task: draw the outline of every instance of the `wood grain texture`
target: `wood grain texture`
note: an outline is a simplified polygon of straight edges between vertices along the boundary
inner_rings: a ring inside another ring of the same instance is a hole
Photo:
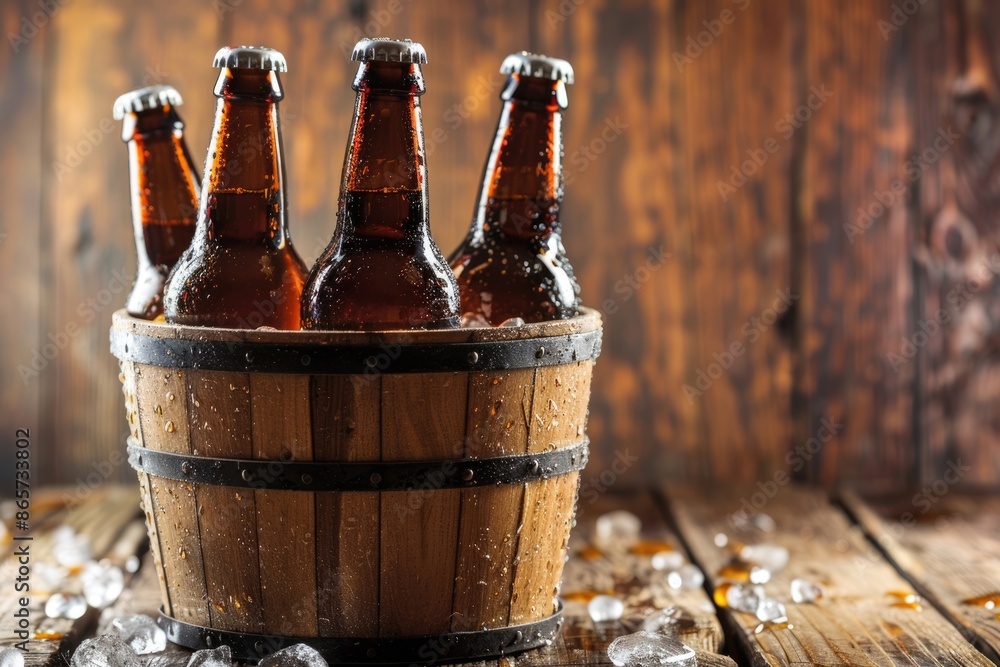
[[[449,631],[451,624],[462,490],[456,489],[436,489],[427,495],[418,490],[383,492],[380,496],[380,636],[425,635]],[[463,373],[383,375],[381,391],[382,461],[455,459],[464,451],[465,418],[468,400],[468,375]]]
[[[257,489],[254,493],[261,593],[265,632],[289,636],[317,636],[317,582],[315,502],[311,494],[289,491]],[[284,462],[313,460],[311,413],[311,385],[309,376],[256,374],[250,376],[253,458],[272,461],[273,470],[279,471]]]
[[[378,636],[379,622],[380,528],[380,505],[378,492],[339,493],[323,492],[316,494],[316,543],[318,602],[318,628],[321,636]],[[381,377],[330,376],[313,377],[313,412],[312,417],[315,460],[376,461],[381,460]]]
[[[770,534],[746,527],[732,517],[741,510],[741,499],[737,492],[667,490],[671,514],[696,563],[704,569],[710,589],[715,590],[725,581],[716,574],[732,555],[728,549],[715,546],[715,536],[721,532],[742,543],[766,542],[788,548],[790,562],[765,585],[766,593],[785,604],[792,628],[766,628],[755,634],[759,622],[754,615],[723,609],[719,613],[743,660],[752,665],[792,665],[809,664],[834,665],[989,665],[993,663],[967,643],[952,624],[926,603],[919,611],[900,604],[899,592],[912,593],[912,588],[866,540],[860,528],[851,525],[845,514],[831,505],[823,492],[785,485],[762,507],[777,525]],[[788,591],[792,578],[805,578],[823,587],[823,599],[811,604],[793,604]]]
[[[260,633],[264,628],[264,611],[262,599],[256,504],[253,489],[198,485],[195,490],[202,557],[211,625],[224,629]],[[187,401],[192,425],[190,435],[192,454],[211,457],[249,459],[254,455],[250,435],[252,431],[250,377],[247,373],[185,371],[188,384]]]
[[[952,493],[941,497],[920,491],[911,497],[863,499],[855,493],[845,493],[842,498],[848,510],[860,523],[870,537],[918,590],[942,611],[977,648],[995,662],[1000,662],[1000,620],[997,607],[1000,603],[987,604],[990,597],[1000,595],[1000,499],[995,496],[977,496]],[[984,598],[979,604],[967,602],[978,598]]]

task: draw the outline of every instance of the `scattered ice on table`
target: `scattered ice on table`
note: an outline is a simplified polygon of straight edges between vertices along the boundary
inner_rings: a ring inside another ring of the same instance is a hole
[[[653,555],[651,559],[652,567],[657,570],[676,571],[684,565],[684,558],[683,554],[677,551],[662,551]]]
[[[77,534],[72,527],[64,524],[53,530],[51,534],[53,555],[58,563],[66,567],[74,567],[82,565],[91,559],[91,549],[89,540],[86,536]]]
[[[88,606],[86,600],[82,595],[65,595],[57,593],[51,596],[46,602],[44,610],[46,616],[53,619],[60,618],[74,620],[81,618],[86,613]]]
[[[213,649],[199,650],[192,655],[186,666],[187,667],[232,667],[232,662],[231,650],[229,646],[223,646]]]
[[[487,328],[491,326],[487,320],[480,314],[473,313],[466,313],[461,316],[460,324],[461,328]]]
[[[624,603],[616,597],[608,595],[597,595],[587,604],[588,612],[593,621],[597,623],[615,621],[620,620],[624,612]]]
[[[0,648],[0,667],[24,667],[25,663],[23,655],[19,649],[13,648]]]
[[[84,641],[73,655],[71,667],[143,667],[143,661],[139,659],[135,652],[116,635],[104,635],[97,638]]]
[[[525,320],[519,317],[513,317],[503,321],[499,326],[502,327],[512,327],[521,326],[525,325]]]
[[[60,591],[68,575],[68,571],[64,567],[44,561],[39,561],[33,565],[32,576],[33,590],[52,593]]]
[[[798,604],[811,603],[823,597],[823,591],[819,586],[807,580],[799,578],[796,578],[791,581],[790,590],[792,601]]]
[[[595,525],[594,542],[598,548],[606,550],[623,550],[633,545],[639,540],[641,529],[641,522],[639,518],[630,512],[623,510],[619,510],[604,514],[598,518]]]
[[[102,609],[110,605],[120,596],[124,589],[124,575],[121,569],[106,560],[98,562],[89,562],[84,568],[80,576],[84,595],[88,604],[98,609]]]
[[[767,569],[770,573],[775,574],[784,568],[787,564],[789,560],[789,553],[787,549],[779,545],[764,543],[759,544],[747,545],[740,550],[740,557],[745,561]]]
[[[728,585],[724,590],[724,600],[718,600],[718,593],[721,588],[716,591],[717,595],[716,598],[720,605],[734,610],[756,615],[761,602],[764,597],[763,588],[754,586],[748,586],[738,583],[734,583]]]
[[[657,611],[645,619],[641,625],[641,630],[649,632],[671,635],[676,634],[679,623],[680,610],[676,607],[671,607],[666,609]]]
[[[135,614],[115,618],[112,623],[114,630],[121,638],[128,645],[139,655],[144,655],[163,651],[166,647],[166,636],[164,632],[151,617],[141,614]]]
[[[787,620],[787,612],[785,606],[780,602],[771,598],[761,597],[755,613],[759,620],[765,622],[778,622]]]
[[[664,665],[694,667],[697,663],[694,651],[675,638],[666,635],[643,631],[616,638],[608,647],[607,655],[617,667],[628,667]]]
[[[305,644],[297,644],[281,650],[261,660],[258,667],[329,667],[327,661],[313,648]]]
[[[705,577],[701,569],[692,564],[687,564],[682,566],[675,571],[668,574],[667,583],[671,588],[679,590],[691,590],[699,588],[703,585]]]
[[[125,571],[129,573],[135,573],[140,569],[141,561],[138,556],[134,555],[130,555],[125,562]]]

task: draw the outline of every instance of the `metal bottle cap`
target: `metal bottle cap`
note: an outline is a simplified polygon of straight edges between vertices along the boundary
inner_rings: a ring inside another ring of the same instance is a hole
[[[570,84],[574,82],[574,74],[572,66],[568,61],[539,54],[534,54],[523,51],[506,57],[501,66],[500,72],[504,74],[514,74],[560,81]]]
[[[401,40],[396,40],[384,38],[367,38],[359,41],[355,46],[350,60],[360,62],[378,61],[421,64],[427,64],[427,57],[424,47],[420,44],[407,39]]]
[[[113,106],[113,118],[120,121],[129,113],[135,113],[163,107],[169,105],[178,106],[183,103],[181,96],[176,89],[168,85],[153,85],[128,92],[118,97]]]
[[[213,65],[219,68],[237,68],[267,70],[282,72],[287,72],[287,65],[284,55],[279,51],[266,47],[240,46],[238,47],[223,47],[215,55]]]

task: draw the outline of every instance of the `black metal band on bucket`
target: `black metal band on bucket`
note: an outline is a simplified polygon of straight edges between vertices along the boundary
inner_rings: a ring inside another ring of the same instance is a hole
[[[128,447],[128,459],[133,468],[154,476],[207,485],[268,489],[312,491],[382,491],[459,488],[504,484],[517,484],[582,470],[588,461],[588,439],[569,447],[539,453],[490,458],[401,462],[322,462],[213,458],[163,452],[140,447],[130,439]]]
[[[316,649],[331,664],[426,664],[478,660],[514,654],[549,644],[554,640],[563,623],[561,602],[555,613],[539,621],[510,627],[468,632],[449,632],[431,636],[386,638],[313,638],[287,637],[220,630],[178,621],[161,611],[157,622],[171,642],[187,648],[197,650],[227,645],[231,648],[234,659],[255,662],[287,646],[304,643]]]
[[[157,366],[219,371],[291,374],[347,374],[487,371],[559,365],[597,358],[601,348],[601,330],[541,338],[457,343],[337,345],[245,342],[201,341],[154,337],[113,329],[111,333],[111,353],[120,360]]]

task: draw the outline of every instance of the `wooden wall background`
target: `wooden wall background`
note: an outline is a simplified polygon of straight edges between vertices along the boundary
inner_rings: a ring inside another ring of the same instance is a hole
[[[590,426],[595,455],[588,471],[592,488],[656,477],[768,483],[781,470],[827,485],[852,481],[877,490],[933,482],[960,461],[963,485],[999,483],[1000,290],[996,278],[1000,72],[1000,6],[981,0],[621,0],[442,1],[380,0],[270,2],[266,0],[66,0],[14,0],[3,6],[0,190],[3,453],[6,457],[15,427],[30,426],[43,479],[66,482],[104,476],[131,478],[119,461],[126,431],[115,362],[106,350],[110,313],[124,301],[113,277],[132,270],[125,154],[110,114],[113,98],[133,86],[163,80],[182,90],[189,143],[196,155],[205,151],[213,112],[214,50],[224,43],[264,43],[284,51],[289,61],[284,108],[293,238],[307,261],[314,259],[331,234],[344,145],[353,101],[345,50],[363,35],[409,36],[424,43],[429,53],[425,104],[434,234],[446,252],[458,242],[468,223],[480,171],[498,112],[499,62],[506,53],[526,47],[571,59],[577,74],[566,125],[566,243],[589,305],[608,308],[604,353],[596,369]],[[76,326],[78,330],[38,375],[23,382],[16,368],[31,365],[32,352]],[[718,183],[762,147],[768,160],[723,200]],[[699,397],[684,394],[700,373],[719,374]],[[711,367],[735,342],[744,346],[726,371]],[[660,246],[671,257],[651,271],[645,261]],[[776,319],[769,309],[785,291],[794,296]],[[808,107],[813,90],[830,91],[824,102]],[[809,119],[794,128],[783,119],[796,113]],[[933,146],[941,132],[959,136]]]

